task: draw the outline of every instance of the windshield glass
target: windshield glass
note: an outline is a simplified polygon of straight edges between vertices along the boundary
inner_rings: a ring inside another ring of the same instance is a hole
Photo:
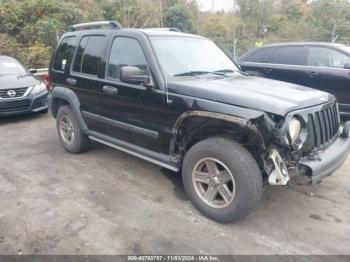
[[[238,69],[228,56],[219,48],[212,41],[204,39],[191,37],[151,37],[151,41],[153,45],[156,54],[163,69],[168,75],[173,76],[184,74],[191,72],[228,72],[237,71]]]
[[[16,60],[8,58],[0,58],[0,75],[24,75],[28,73],[26,71]]]
[[[343,46],[342,49],[349,53],[350,53],[350,46]]]

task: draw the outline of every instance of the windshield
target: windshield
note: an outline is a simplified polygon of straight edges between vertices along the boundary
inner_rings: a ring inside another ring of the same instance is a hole
[[[27,74],[26,70],[15,60],[10,58],[5,57],[7,58],[0,58],[0,75],[23,75]]]
[[[348,53],[350,53],[350,46],[342,46],[342,49],[346,51]]]
[[[238,69],[228,56],[219,48],[212,41],[204,39],[191,37],[151,37],[151,41],[153,45],[155,52],[164,71],[171,76],[186,75],[186,73],[195,72],[223,72],[230,73],[228,72],[238,71]]]

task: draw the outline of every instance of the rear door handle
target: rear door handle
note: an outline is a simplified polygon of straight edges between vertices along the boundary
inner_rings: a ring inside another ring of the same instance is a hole
[[[314,77],[319,75],[319,73],[312,71],[310,72],[308,72],[309,77]]]
[[[77,80],[73,78],[67,78],[66,81],[69,85],[71,85],[75,86],[77,84]]]
[[[102,90],[104,90],[102,91],[108,94],[112,94],[114,95],[118,94],[118,89],[114,87],[110,86],[103,86]]]

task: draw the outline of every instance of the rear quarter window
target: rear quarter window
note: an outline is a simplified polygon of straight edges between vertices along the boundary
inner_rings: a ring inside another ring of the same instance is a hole
[[[245,60],[247,62],[265,63],[267,62],[267,60],[271,54],[273,50],[273,48],[260,48],[262,49],[257,49],[256,51],[249,55],[248,56]]]
[[[53,69],[55,70],[64,72],[66,68],[70,63],[75,51],[76,47],[76,36],[70,36],[63,38],[60,43],[56,50],[56,52],[53,61]]]

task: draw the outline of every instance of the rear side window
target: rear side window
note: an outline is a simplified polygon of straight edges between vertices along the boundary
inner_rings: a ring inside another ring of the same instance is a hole
[[[55,70],[64,72],[66,68],[66,67],[70,62],[73,56],[74,52],[76,48],[76,37],[74,36],[70,36],[62,39],[56,51],[56,52],[53,63],[53,69]]]
[[[267,63],[266,62],[268,58],[271,54],[273,50],[273,48],[261,48],[263,49],[259,49],[254,52],[246,58],[246,62]]]
[[[292,47],[281,47],[276,49],[273,53],[269,60],[269,63],[275,64],[294,65],[300,65],[302,62],[303,56],[303,52],[304,48],[301,46],[302,47],[296,46]]]
[[[97,76],[99,71],[102,51],[103,51],[105,36],[84,36],[81,40],[79,44],[74,63],[73,67],[73,71],[90,75]]]
[[[309,66],[322,67],[343,68],[344,68],[345,64],[349,64],[350,62],[350,57],[346,55],[335,50],[321,47],[310,47],[308,55],[307,65]]]

